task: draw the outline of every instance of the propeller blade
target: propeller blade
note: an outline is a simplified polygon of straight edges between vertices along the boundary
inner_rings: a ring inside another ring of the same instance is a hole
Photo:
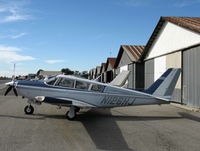
[[[13,88],[14,93],[17,97],[18,95],[16,88]]]
[[[11,86],[9,86],[4,95],[5,96],[10,92],[13,87]]]

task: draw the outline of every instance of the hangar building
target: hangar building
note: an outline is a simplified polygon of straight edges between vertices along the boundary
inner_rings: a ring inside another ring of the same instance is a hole
[[[141,55],[144,49],[144,46],[132,45],[122,45],[119,50],[115,64],[116,71],[117,75],[123,71],[129,71],[129,75],[126,84],[127,84],[127,88],[140,89],[144,89],[144,63],[139,61],[141,57]]]
[[[199,81],[200,73],[200,59],[199,61],[200,55],[200,18],[196,17],[161,17],[150,38],[145,48],[144,52],[142,56],[142,60],[144,60],[145,66],[145,89],[153,82],[168,68],[182,68],[182,73],[176,85],[172,100],[177,102],[181,102],[189,106],[194,107],[200,108],[200,79]]]

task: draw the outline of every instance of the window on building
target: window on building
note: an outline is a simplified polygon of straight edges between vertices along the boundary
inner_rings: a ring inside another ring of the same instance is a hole
[[[65,87],[74,88],[74,80],[63,78],[61,78],[56,85],[58,86]]]
[[[80,89],[82,89],[87,90],[89,87],[89,83],[80,81],[76,81],[76,85],[75,88]]]

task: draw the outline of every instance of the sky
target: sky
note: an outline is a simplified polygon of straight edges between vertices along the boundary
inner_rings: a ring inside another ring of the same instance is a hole
[[[72,70],[84,71],[101,65],[102,62],[106,62],[108,57],[116,57],[119,51],[120,45],[146,45],[146,44],[161,16],[173,16],[200,17],[200,0],[0,0],[0,76],[11,76],[13,73],[13,67],[16,63],[15,75],[24,75],[30,73],[36,73],[39,69],[48,70],[56,70],[60,71],[63,68],[69,68]]]

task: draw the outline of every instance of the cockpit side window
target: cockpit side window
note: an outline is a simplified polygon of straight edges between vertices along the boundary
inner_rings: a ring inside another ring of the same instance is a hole
[[[75,88],[80,89],[82,89],[87,90],[89,87],[89,83],[80,81],[76,81],[76,85]]]
[[[50,79],[45,82],[49,85],[54,85],[58,78],[54,77]]]
[[[57,86],[65,87],[74,88],[74,80],[63,78],[62,77],[56,85]]]
[[[92,91],[103,92],[104,88],[104,86],[95,84],[92,84],[90,91],[91,90]]]

